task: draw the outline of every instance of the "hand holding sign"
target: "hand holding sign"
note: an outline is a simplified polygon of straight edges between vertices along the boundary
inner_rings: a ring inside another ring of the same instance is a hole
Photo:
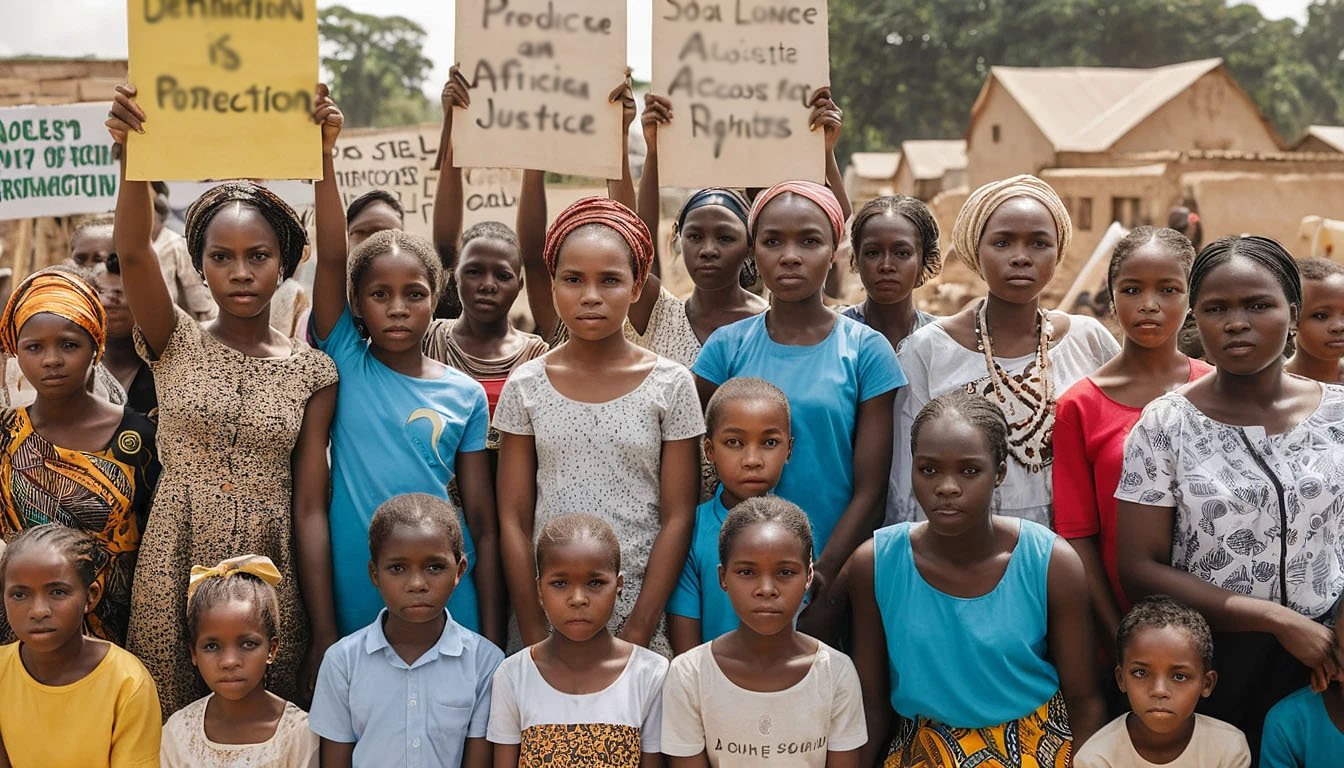
[[[313,114],[313,121],[321,126],[323,151],[326,156],[331,155],[344,123],[344,118],[343,114],[330,96],[330,91],[326,84],[320,83],[317,88]]]

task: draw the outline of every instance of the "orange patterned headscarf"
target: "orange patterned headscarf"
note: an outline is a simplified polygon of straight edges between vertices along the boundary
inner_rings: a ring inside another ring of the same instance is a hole
[[[99,362],[103,353],[106,337],[107,320],[103,306],[94,288],[73,272],[57,268],[49,268],[33,274],[21,283],[12,294],[0,318],[0,350],[12,356],[18,354],[18,336],[24,325],[34,316],[41,313],[51,313],[70,321],[85,330],[93,340],[96,349],[94,363]]]

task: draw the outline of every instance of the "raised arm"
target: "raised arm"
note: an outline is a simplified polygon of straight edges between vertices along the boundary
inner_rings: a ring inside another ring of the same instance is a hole
[[[333,153],[335,144],[343,125],[343,115],[332,99],[326,84],[319,84],[313,112],[313,120],[321,125],[323,154],[323,178],[314,185],[317,262],[314,282],[311,314],[313,327],[318,339],[327,339],[345,309],[347,301],[346,266],[348,252],[345,213],[334,169]]]
[[[645,107],[641,121],[646,147],[646,155],[639,185],[636,211],[639,217],[649,229],[654,239],[654,259],[651,275],[661,277],[661,239],[658,235],[661,211],[661,195],[659,182],[657,134],[660,126],[670,123],[672,113],[670,99],[650,93],[645,95]]]
[[[810,130],[822,129],[824,133],[826,168],[826,182],[839,201],[843,214],[847,220],[851,215],[852,211],[835,153],[843,125],[843,113],[833,100],[831,89],[828,85],[814,93],[811,103],[813,109],[810,119]]]
[[[122,176],[115,214],[114,243],[121,265],[127,303],[145,340],[156,355],[164,351],[175,328],[177,320],[173,301],[163,278],[156,253],[152,245],[153,212],[151,187],[148,181],[128,181],[125,177],[127,154],[127,136],[130,131],[146,133],[145,117],[135,100],[137,89],[132,85],[119,85],[116,91],[106,126],[120,150]]]
[[[893,713],[889,700],[890,676],[887,644],[884,626],[876,600],[874,584],[875,564],[875,550],[873,540],[868,540],[857,549],[848,564],[849,577],[848,581],[849,597],[852,608],[852,658],[861,684],[865,716],[869,739],[860,752],[860,765],[866,768],[876,768],[882,765],[889,742]]]
[[[441,95],[443,118],[436,169],[438,174],[433,209],[433,240],[441,261],[446,269],[451,270],[456,266],[459,244],[463,228],[463,213],[464,194],[462,169],[454,166],[451,139],[454,114],[457,108],[466,109],[470,104],[469,87],[458,66],[454,65],[451,69]]]
[[[636,207],[636,196],[629,161],[629,130],[637,111],[632,89],[630,70],[626,69],[626,79],[609,96],[609,101],[622,103],[622,119],[621,154],[622,174],[619,179],[609,179],[607,183],[609,197],[625,205],[633,211]]]
[[[552,277],[544,262],[544,250],[547,222],[547,207],[544,172],[539,170],[525,170],[519,198],[516,228],[524,270],[524,283],[532,316],[537,326],[537,334],[549,342],[554,341],[561,322],[554,305],[552,293]]]

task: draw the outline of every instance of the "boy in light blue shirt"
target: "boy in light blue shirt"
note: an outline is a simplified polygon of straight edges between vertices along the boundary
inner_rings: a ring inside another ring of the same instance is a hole
[[[485,739],[491,699],[491,680],[504,654],[483,637],[455,623],[445,606],[466,569],[465,549],[457,512],[449,501],[426,494],[408,494],[392,498],[376,510],[369,529],[369,575],[386,605],[375,622],[338,641],[326,652],[320,671],[308,724],[321,739],[321,762],[324,768],[403,765],[409,768],[489,768],[491,751]]]
[[[758,378],[733,378],[724,383],[710,399],[706,411],[705,458],[715,466],[721,483],[713,497],[697,507],[689,556],[667,605],[669,638],[675,654],[680,654],[737,628],[739,621],[721,584],[719,540],[721,529],[730,509],[745,499],[769,494],[776,487],[792,449],[789,402],[783,392],[773,384]]]

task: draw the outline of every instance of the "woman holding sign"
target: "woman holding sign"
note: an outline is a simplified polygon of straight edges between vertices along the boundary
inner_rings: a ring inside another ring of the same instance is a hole
[[[190,661],[186,616],[188,576],[192,563],[216,562],[246,551],[268,556],[287,577],[278,587],[282,637],[270,677],[270,690],[289,700],[304,701],[309,693],[299,687],[299,668],[309,644],[309,613],[317,649],[337,639],[331,607],[326,504],[329,478],[326,450],[336,393],[337,370],[329,357],[269,327],[271,296],[298,266],[308,239],[294,210],[267,189],[248,182],[222,184],[209,190],[187,211],[186,238],[194,266],[202,274],[220,310],[217,318],[202,324],[172,303],[151,243],[152,203],[149,182],[122,180],[117,203],[115,237],[127,301],[137,323],[136,346],[154,372],[160,402],[159,441],[164,469],[142,542],[132,598],[128,648],[143,661],[155,679],[165,716],[207,693]],[[125,160],[127,132],[152,130],[136,101],[136,87],[119,85],[107,125]]]

